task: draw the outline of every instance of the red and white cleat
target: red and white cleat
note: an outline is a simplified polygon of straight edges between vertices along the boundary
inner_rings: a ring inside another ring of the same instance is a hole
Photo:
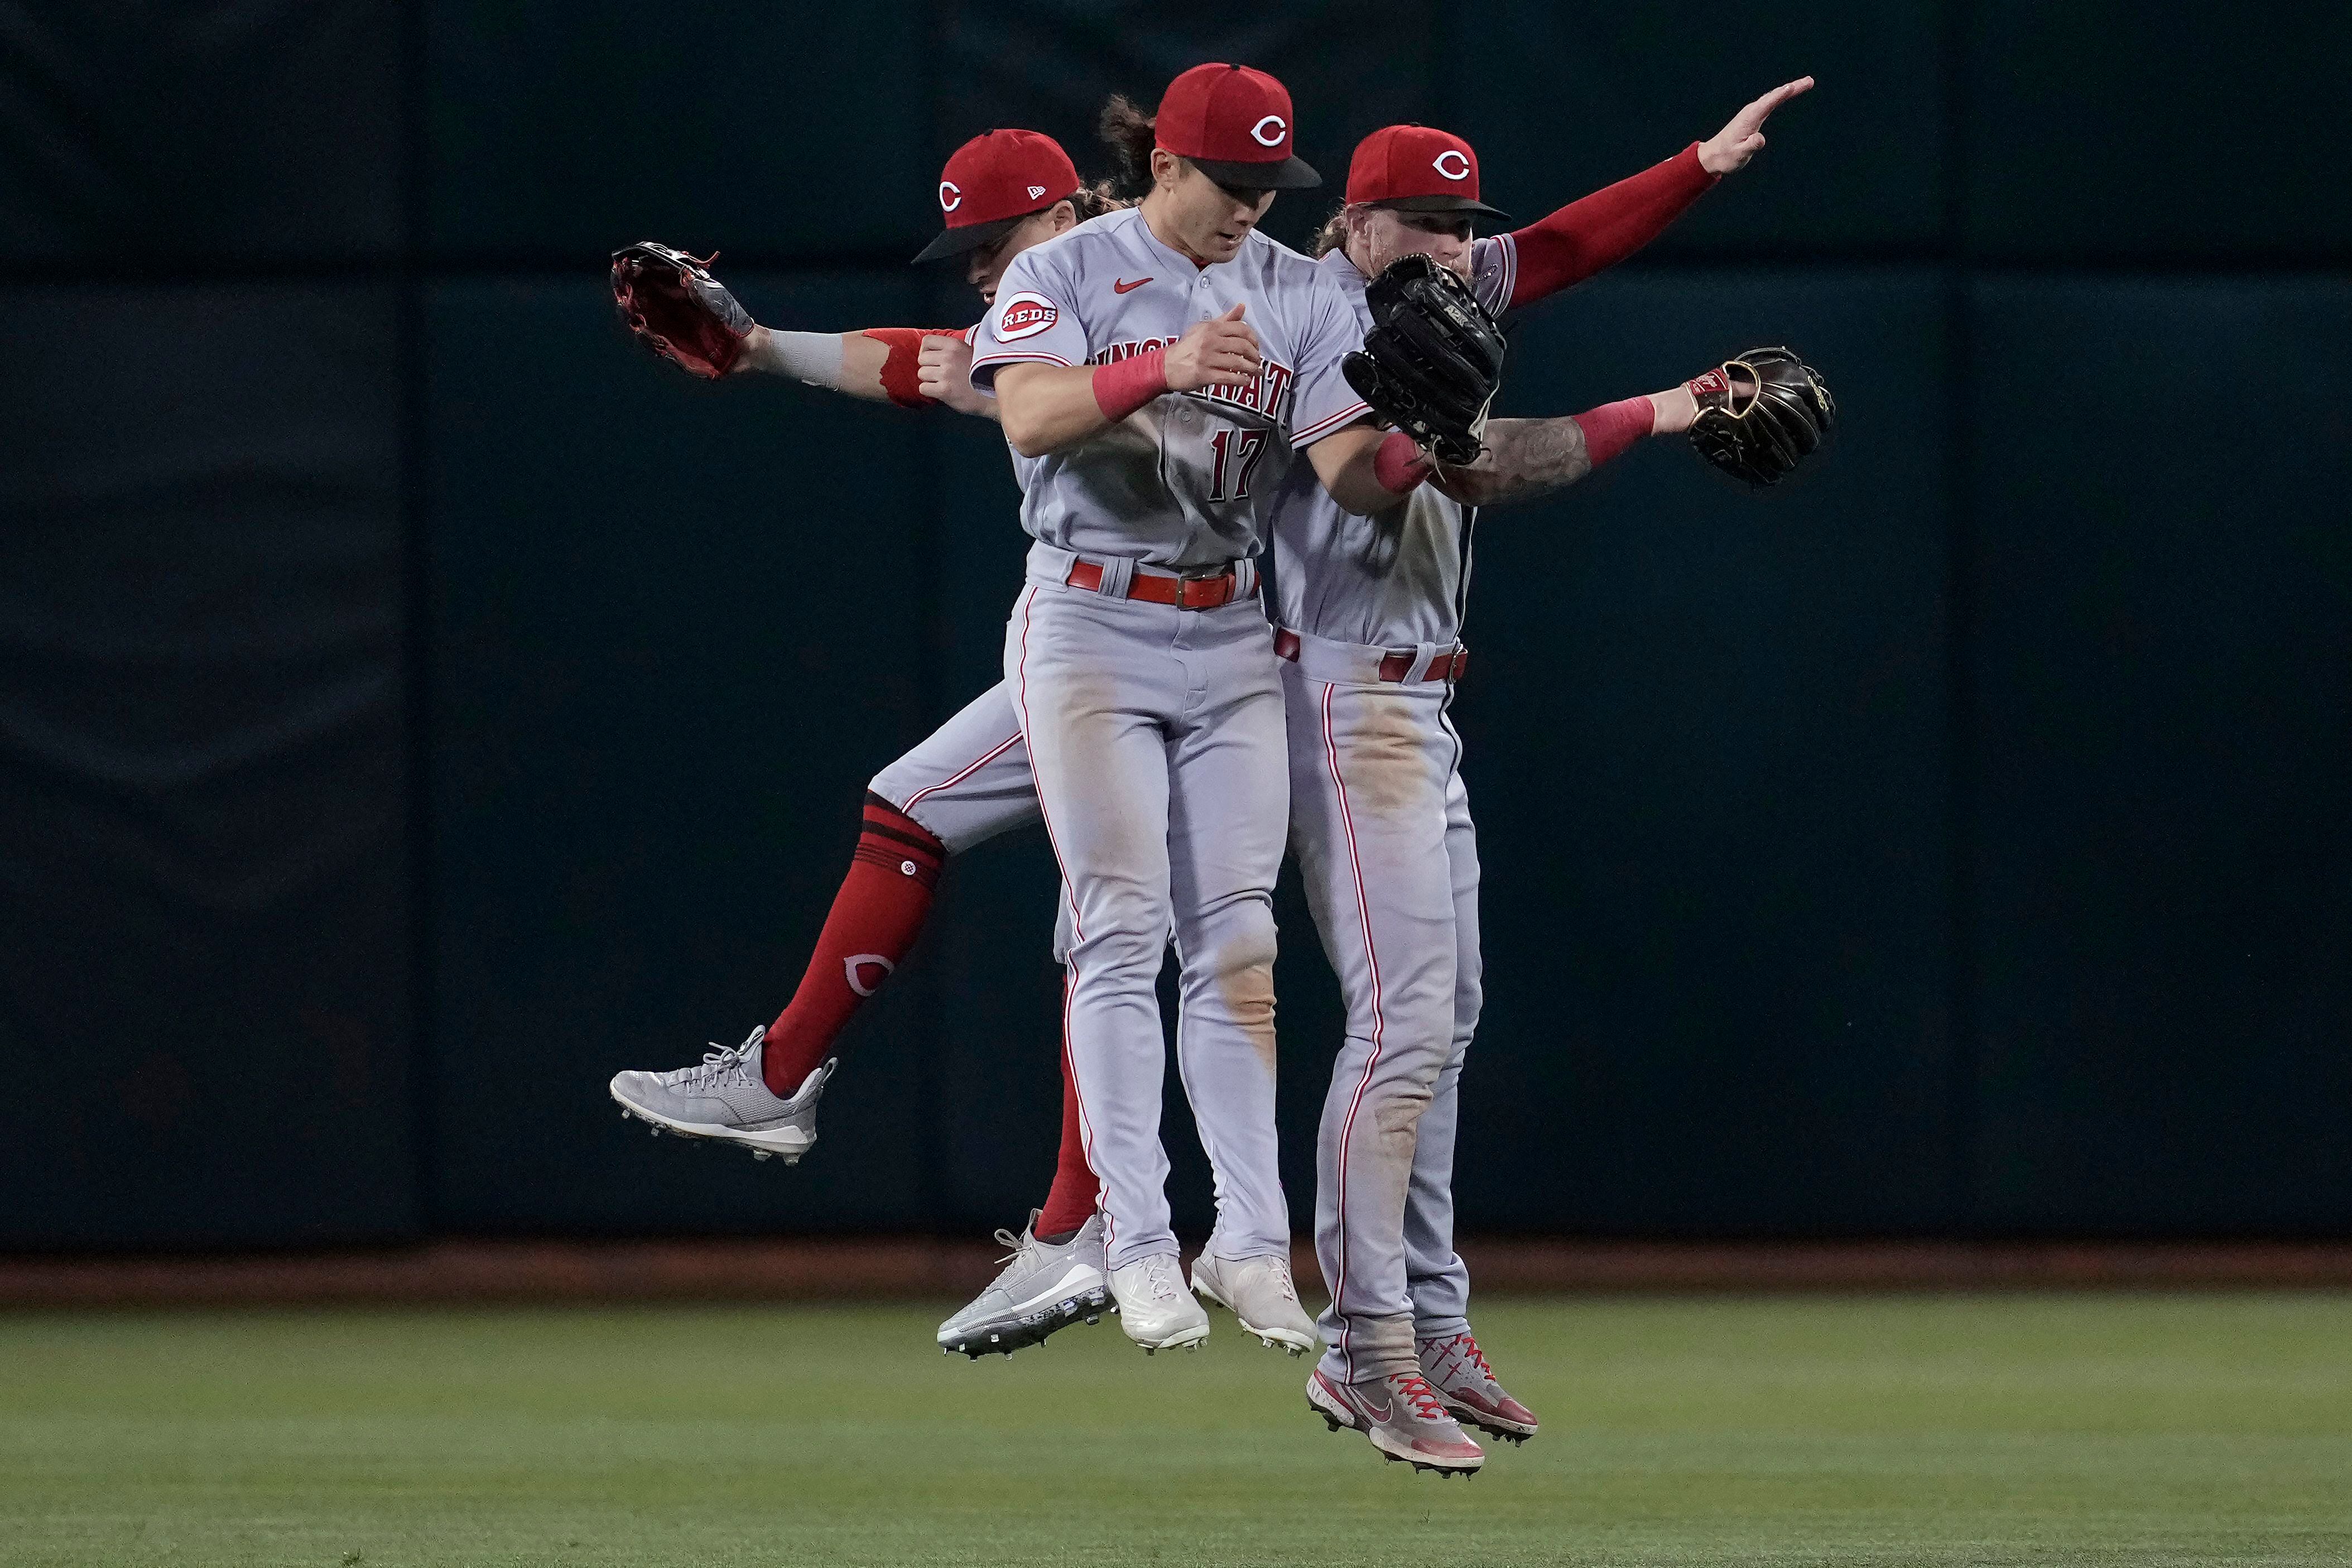
[[[1411,1463],[1416,1471],[1433,1471],[1442,1475],[1472,1475],[1483,1465],[1484,1451],[1465,1435],[1425,1379],[1416,1373],[1398,1373],[1349,1384],[1329,1377],[1318,1368],[1309,1378],[1306,1394],[1310,1406],[1335,1431],[1344,1427],[1363,1433],[1388,1461]]]
[[[1475,1337],[1466,1331],[1448,1337],[1419,1339],[1415,1342],[1417,1359],[1423,1373],[1449,1412],[1461,1423],[1516,1445],[1537,1434],[1540,1425],[1535,1414],[1515,1399],[1498,1384]]]

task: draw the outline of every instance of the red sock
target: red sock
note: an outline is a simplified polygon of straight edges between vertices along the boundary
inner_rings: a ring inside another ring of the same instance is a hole
[[[761,1074],[772,1092],[788,1098],[825,1058],[838,1033],[904,956],[923,929],[948,850],[934,836],[879,797],[869,795],[864,808],[864,827],[848,870],[795,995],[766,1032]]]
[[[1082,1227],[1097,1205],[1098,1183],[1086,1159],[1076,1097],[1066,1051],[1063,1057],[1064,1099],[1062,1133],[1057,1169],[1033,1233],[1041,1237],[1065,1236]]]

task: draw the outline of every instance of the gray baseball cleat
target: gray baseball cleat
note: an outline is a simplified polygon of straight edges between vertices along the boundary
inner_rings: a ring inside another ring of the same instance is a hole
[[[1475,1473],[1483,1464],[1484,1451],[1464,1433],[1425,1379],[1417,1373],[1398,1373],[1355,1383],[1341,1383],[1318,1368],[1307,1384],[1307,1402],[1332,1431],[1347,1428],[1363,1433],[1387,1461],[1410,1463],[1417,1472],[1431,1471],[1444,1475]]]
[[[1540,1426],[1536,1414],[1507,1393],[1496,1380],[1475,1337],[1465,1330],[1456,1335],[1415,1339],[1416,1357],[1424,1375],[1456,1421],[1517,1445],[1536,1435]]]
[[[1211,1333],[1207,1314],[1186,1287],[1181,1262],[1175,1252],[1149,1255],[1110,1271],[1108,1280],[1124,1334],[1151,1355],[1160,1349],[1182,1348],[1194,1351]]]
[[[1204,1252],[1196,1258],[1192,1270],[1192,1288],[1198,1296],[1234,1312],[1242,1328],[1270,1347],[1278,1345],[1296,1357],[1318,1346],[1315,1322],[1300,1306],[1286,1258],[1261,1258],[1237,1261],[1220,1258]]]
[[[999,1275],[974,1300],[940,1325],[937,1340],[944,1354],[961,1352],[972,1360],[988,1353],[1007,1353],[1042,1342],[1058,1330],[1080,1320],[1094,1324],[1108,1308],[1104,1237],[1099,1214],[1093,1215],[1068,1241],[1054,1246],[1038,1240],[1034,1230],[1041,1211],[1032,1210],[1028,1227],[1018,1237],[1004,1230],[995,1232],[998,1242],[1014,1248]]]
[[[656,1135],[665,1131],[677,1136],[731,1142],[750,1149],[758,1160],[778,1155],[794,1164],[815,1142],[814,1112],[824,1087],[838,1063],[831,1058],[809,1074],[790,1100],[774,1095],[762,1080],[761,1061],[765,1027],[755,1027],[742,1045],[730,1049],[712,1043],[699,1065],[667,1072],[623,1071],[611,1079],[610,1092],[626,1114],[650,1123]]]

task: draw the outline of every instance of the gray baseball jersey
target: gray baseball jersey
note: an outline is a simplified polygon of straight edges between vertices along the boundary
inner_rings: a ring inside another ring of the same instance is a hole
[[[1285,474],[1273,521],[1278,550],[1278,620],[1288,628],[1339,642],[1391,648],[1452,644],[1460,632],[1459,610],[1469,564],[1461,508],[1429,485],[1415,489],[1403,506],[1374,519],[1345,512],[1325,493],[1309,464],[1295,464]],[[1499,313],[1509,300],[1516,276],[1516,249],[1507,235],[1474,241],[1471,251],[1473,288],[1482,301]],[[1333,250],[1318,263],[1350,303],[1358,340],[1371,324],[1364,296],[1365,279],[1342,251]]]
[[[1156,239],[1139,208],[1095,218],[1014,258],[974,342],[972,384],[992,392],[996,370],[1008,363],[1104,364],[1174,343],[1187,329],[1240,304],[1261,345],[1264,371],[1254,386],[1163,395],[1104,435],[1061,452],[1018,462],[1024,486],[1022,523],[1034,540],[1084,555],[1124,557],[1172,570],[1208,567],[1259,552],[1265,508],[1294,452],[1345,426],[1366,411],[1339,371],[1341,358],[1361,342],[1360,307],[1350,303],[1338,275],[1254,231],[1234,260],[1204,268]]]

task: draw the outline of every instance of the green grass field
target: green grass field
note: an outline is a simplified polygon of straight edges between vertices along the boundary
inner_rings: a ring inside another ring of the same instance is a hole
[[[1242,1339],[1223,1318],[1204,1352],[1145,1359],[1107,1321],[1005,1361],[947,1361],[929,1348],[935,1311],[910,1308],[31,1315],[0,1318],[0,1561],[9,1564],[907,1563],[1230,1564],[2352,1563],[2352,1297],[2217,1295],[1520,1301],[1486,1303],[1478,1322],[1496,1368],[1548,1424],[1525,1449],[1495,1448],[1483,1477],[1448,1482],[1379,1463],[1360,1436],[1327,1434],[1299,1396],[1306,1366]]]

